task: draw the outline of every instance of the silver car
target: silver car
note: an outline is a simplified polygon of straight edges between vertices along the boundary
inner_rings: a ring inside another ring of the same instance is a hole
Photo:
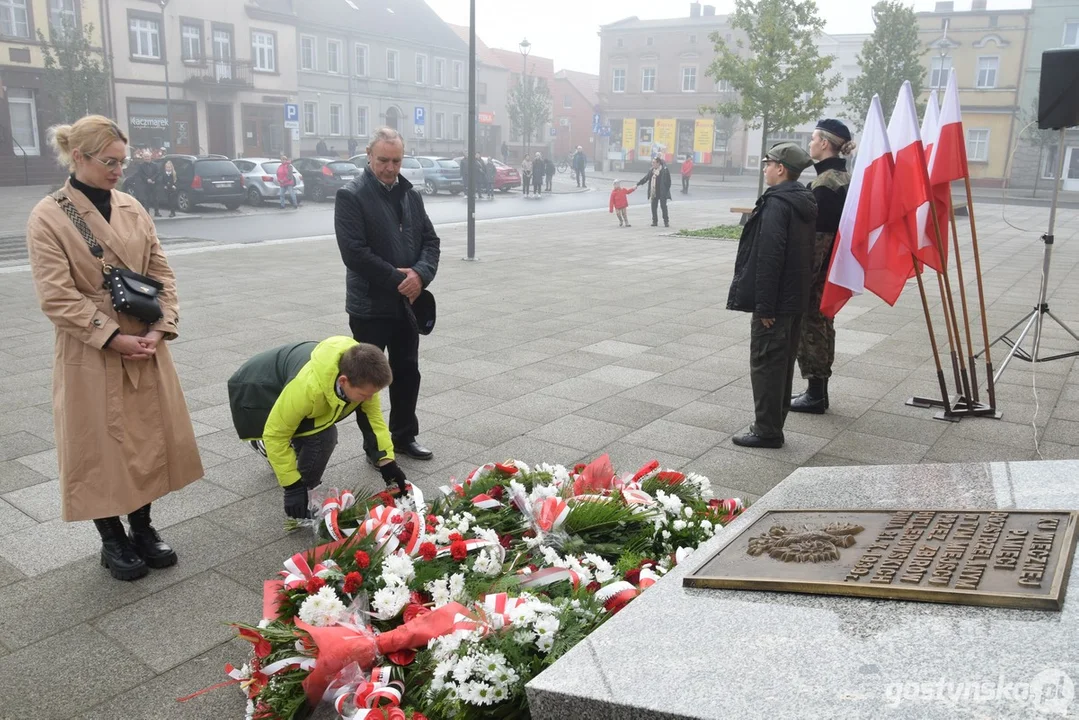
[[[279,200],[281,189],[277,182],[277,171],[281,163],[279,159],[267,158],[240,158],[232,161],[243,175],[247,189],[247,201],[252,206],[257,206],[269,200]],[[293,168],[293,173],[296,183],[297,202],[302,202],[304,194],[304,182],[301,174]]]
[[[419,191],[423,191],[425,177],[423,169],[417,159],[412,156],[405,156],[402,161],[401,167],[399,175],[405,178]],[[362,169],[367,168],[367,154],[361,154],[348,159]]]

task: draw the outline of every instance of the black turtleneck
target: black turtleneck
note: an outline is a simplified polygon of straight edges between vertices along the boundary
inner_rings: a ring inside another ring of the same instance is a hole
[[[837,233],[847,193],[847,184],[838,191],[822,184],[812,188],[814,196],[818,205],[818,213],[816,225],[817,232],[828,233]],[[830,170],[841,172],[846,172],[847,168],[846,162],[843,158],[836,156],[824,160],[814,165],[818,177]]]
[[[110,222],[111,212],[111,201],[112,199],[111,190],[106,190],[90,186],[80,181],[74,175],[70,175],[70,180],[72,187],[83,193],[91,202],[104,218],[106,222]]]

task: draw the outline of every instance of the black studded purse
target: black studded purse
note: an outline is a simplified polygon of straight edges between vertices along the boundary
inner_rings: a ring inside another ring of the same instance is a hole
[[[66,214],[82,236],[92,253],[101,263],[104,280],[104,287],[110,291],[114,309],[149,324],[153,324],[163,317],[158,296],[163,287],[160,282],[129,269],[107,264],[103,261],[103,250],[94,237],[91,230],[63,190],[59,190],[51,196]]]

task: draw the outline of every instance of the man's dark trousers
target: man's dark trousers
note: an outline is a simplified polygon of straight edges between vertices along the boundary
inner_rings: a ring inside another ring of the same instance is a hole
[[[668,206],[667,205],[668,202],[666,198],[660,199],[659,197],[653,196],[651,200],[652,222],[653,226],[658,224],[658,210],[661,206],[663,220],[665,225],[669,224]]]
[[[338,431],[334,424],[324,430],[313,435],[293,438],[291,444],[297,455],[297,469],[300,473],[304,483],[308,488],[312,488],[320,484],[331,456],[338,442]]]
[[[586,182],[586,169],[583,167],[578,169],[575,169],[577,185],[579,187],[587,187]]]
[[[761,438],[783,440],[783,427],[790,408],[794,374],[797,363],[797,353],[800,337],[801,314],[778,315],[771,328],[765,328],[758,315],[752,314],[750,351],[751,377],[755,408],[755,423],[750,430]]]
[[[414,441],[419,432],[416,408],[421,378],[418,366],[419,334],[405,316],[403,304],[398,318],[367,318],[350,315],[349,321],[354,340],[374,345],[383,350],[388,350],[389,362],[393,377],[389,390],[390,406],[389,429],[395,445],[400,446]],[[378,459],[378,447],[377,440],[364,412],[356,412],[357,421],[364,438],[364,449],[370,458]]]

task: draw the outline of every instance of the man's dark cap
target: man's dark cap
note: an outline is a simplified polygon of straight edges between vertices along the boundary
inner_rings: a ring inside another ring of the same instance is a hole
[[[429,335],[433,330],[436,320],[436,303],[433,294],[425,288],[414,303],[410,304],[406,298],[404,299],[406,310],[418,333],[422,335]]]
[[[812,160],[807,152],[798,144],[791,142],[780,142],[773,145],[767,153],[767,158],[780,163],[789,169],[799,174],[813,164]]]

